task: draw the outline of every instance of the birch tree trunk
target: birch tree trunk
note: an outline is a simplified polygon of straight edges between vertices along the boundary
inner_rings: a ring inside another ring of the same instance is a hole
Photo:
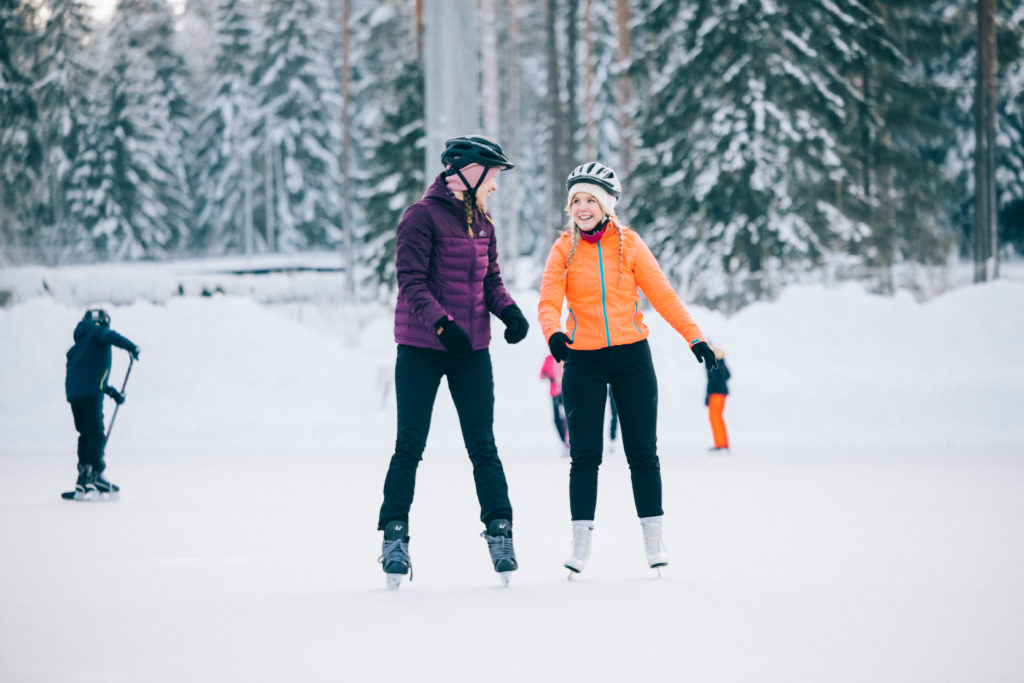
[[[978,0],[978,84],[975,109],[976,126],[975,177],[975,282],[989,281],[998,277],[998,239],[996,225],[996,184],[995,179],[996,157],[996,103],[997,67],[995,15],[997,0]]]

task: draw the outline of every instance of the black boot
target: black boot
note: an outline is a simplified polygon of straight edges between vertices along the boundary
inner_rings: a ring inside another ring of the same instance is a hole
[[[409,574],[412,581],[411,568],[411,562],[408,549],[409,538],[407,522],[394,520],[385,523],[382,551],[378,561],[382,566],[383,570],[388,576],[388,588],[397,589],[403,575]]]
[[[512,540],[512,525],[510,521],[505,519],[496,519],[489,523],[486,531],[482,535],[488,543],[488,549],[496,572],[502,573],[514,571],[518,568]]]

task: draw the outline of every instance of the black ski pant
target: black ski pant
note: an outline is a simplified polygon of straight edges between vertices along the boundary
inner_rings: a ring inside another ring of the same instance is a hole
[[[599,467],[602,463],[604,415],[609,385],[616,404],[621,430],[623,447],[630,470],[635,507],[639,518],[662,515],[662,483],[656,445],[657,405],[657,380],[648,343],[644,340],[632,344],[585,351],[571,349],[565,362],[562,388],[569,428],[571,465],[569,478],[570,512],[573,520],[593,520],[595,516]]]
[[[493,437],[494,389],[493,374],[489,351],[485,349],[468,354],[458,354],[398,344],[395,374],[395,386],[397,406],[397,435],[395,448],[384,483],[384,501],[380,510],[378,528],[382,530],[388,521],[399,520],[407,523],[414,493],[416,472],[425,447],[435,400],[441,377],[445,375],[459,419],[464,443],[473,466],[473,473],[481,512],[480,519],[486,524],[495,519],[512,519],[512,510],[508,495],[506,479]]]
[[[104,456],[106,440],[103,413],[102,398],[90,398],[70,402],[74,419],[75,427],[79,434],[77,450],[79,469],[84,465],[91,465],[94,472],[101,473],[105,468]]]

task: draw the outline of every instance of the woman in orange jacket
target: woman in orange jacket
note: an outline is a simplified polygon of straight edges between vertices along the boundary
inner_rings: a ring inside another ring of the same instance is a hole
[[[542,279],[538,309],[538,319],[555,360],[565,360],[562,386],[571,446],[569,487],[573,534],[571,553],[565,565],[573,574],[582,571],[588,559],[596,506],[598,469],[602,461],[604,410],[609,385],[619,412],[623,445],[630,471],[635,507],[641,522],[647,562],[654,569],[669,563],[662,537],[662,485],[656,448],[657,382],[640,305],[641,289],[655,309],[684,337],[698,361],[714,367],[715,358],[702,333],[667,280],[653,254],[636,232],[619,223],[614,211],[622,186],[613,170],[595,161],[575,168],[567,179],[569,222],[550,250]],[[563,299],[568,305],[564,329],[562,323]]]

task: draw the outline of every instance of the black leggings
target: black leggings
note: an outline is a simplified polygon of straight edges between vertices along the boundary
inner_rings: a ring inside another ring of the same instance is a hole
[[[382,530],[388,521],[398,520],[407,522],[414,494],[416,471],[426,444],[434,404],[441,377],[445,375],[459,419],[464,442],[472,463],[477,495],[481,509],[481,520],[486,524],[495,519],[513,520],[506,479],[493,437],[494,386],[491,360],[487,349],[464,355],[398,344],[395,374],[395,386],[397,405],[397,435],[395,449],[384,484],[384,499],[379,516],[378,528]]]
[[[609,384],[618,410],[623,447],[630,470],[635,507],[639,518],[662,515],[662,485],[656,445],[657,405],[657,382],[648,342],[644,340],[636,343],[589,351],[571,350],[565,364],[562,388],[569,428],[571,465],[569,484],[571,516],[573,520],[593,520],[596,508],[598,469],[602,462],[604,414]]]

